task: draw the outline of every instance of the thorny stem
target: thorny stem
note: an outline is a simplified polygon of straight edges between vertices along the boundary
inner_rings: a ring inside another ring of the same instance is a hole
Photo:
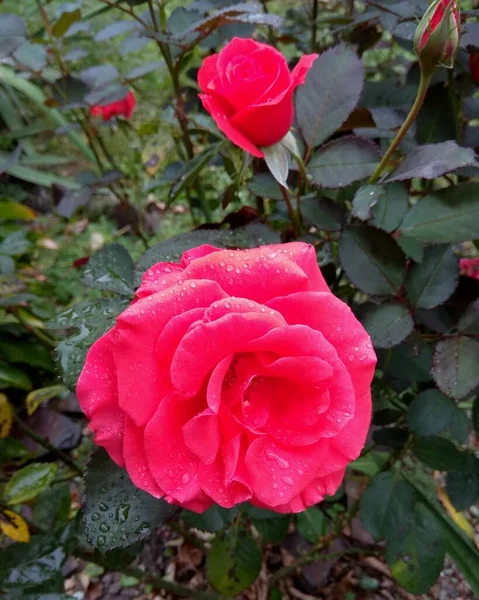
[[[39,435],[21,420],[16,413],[13,413],[14,420],[20,429],[29,437],[51,453],[71,469],[78,475],[83,475],[83,471],[69,456],[49,442],[48,440]]]
[[[369,183],[372,184],[376,182],[402,140],[415,120],[424,101],[430,81],[432,76],[432,72],[425,73],[422,69],[417,95],[413,105],[409,113],[388,149],[373,174],[370,178]]]
[[[54,40],[54,37],[51,25],[41,0],[36,0],[37,5],[40,12],[41,18],[48,36],[48,40],[54,53],[59,67],[63,75],[67,75],[67,70],[65,65],[63,61],[59,50]]]
[[[123,7],[118,1],[106,0],[99,0],[100,2],[127,14],[132,17],[140,23],[146,28],[147,24],[135,13],[132,6],[128,8]]]
[[[290,221],[292,225],[295,237],[299,237],[300,233],[301,233],[301,229],[297,214],[296,214],[292,205],[290,196],[287,188],[281,185],[280,184],[280,189],[284,200],[286,204]]]

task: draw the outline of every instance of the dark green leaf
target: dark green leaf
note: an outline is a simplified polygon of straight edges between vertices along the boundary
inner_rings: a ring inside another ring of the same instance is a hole
[[[451,520],[437,500],[434,490],[435,489],[434,482],[432,481],[422,473],[417,471],[412,474],[405,471],[404,475],[414,488],[418,494],[434,516],[441,529],[447,552],[455,562],[463,575],[464,575],[475,595],[479,597],[479,580],[477,566],[479,559],[479,553],[472,540],[466,537],[463,531]]]
[[[409,211],[404,218],[400,228],[401,234],[424,242],[439,243],[454,243],[479,238],[479,183],[465,183],[436,191],[418,201]]]
[[[400,381],[412,383],[428,382],[431,378],[430,372],[432,363],[432,347],[425,343],[413,340],[402,344],[389,351],[386,363],[383,367],[387,374]]]
[[[218,154],[224,142],[220,143],[211,145],[203,152],[187,163],[186,168],[179,180],[171,188],[169,196],[169,203],[173,202],[183,190],[192,184],[196,179],[200,173]]]
[[[7,362],[12,363],[21,363],[49,371],[54,371],[54,364],[51,353],[46,347],[26,339],[26,338],[17,339],[12,337],[8,339],[6,335],[4,339],[0,339],[0,353]]]
[[[469,434],[471,428],[471,424],[469,419],[465,411],[458,407],[454,406],[454,411],[451,418],[449,423],[448,430],[450,435],[453,440],[460,444],[464,444],[468,440]]]
[[[289,517],[276,514],[275,517],[268,519],[253,519],[252,523],[263,539],[264,541],[274,543],[280,543],[286,536],[289,526]]]
[[[104,105],[123,100],[127,95],[129,91],[128,88],[123,85],[115,83],[111,83],[111,84],[95,89],[87,94],[84,99],[87,104],[92,105]]]
[[[0,253],[10,256],[19,256],[23,254],[30,249],[32,245],[30,241],[26,238],[26,234],[25,230],[17,230],[8,235],[0,244]]]
[[[422,262],[424,255],[424,248],[423,244],[419,241],[412,238],[400,237],[397,239],[397,243],[404,252],[407,257],[412,259],[418,263]]]
[[[193,527],[199,530],[214,533],[223,529],[231,522],[238,513],[238,509],[236,507],[232,509],[224,509],[216,505],[214,505],[203,513],[196,513],[186,510],[182,510],[181,517],[188,526]]]
[[[301,213],[305,222],[316,227],[321,230],[332,231],[340,231],[346,220],[346,216],[344,208],[340,205],[325,197],[320,197],[316,194],[312,194],[301,198]]]
[[[436,390],[432,389],[423,392],[417,396],[409,406],[407,417],[410,430],[418,436],[429,436],[437,434],[444,430],[448,425],[454,414],[456,408],[453,402]]]
[[[26,37],[26,29],[23,20],[15,14],[7,13],[0,16],[0,59],[3,59],[15,51],[24,41]]]
[[[406,190],[402,184],[398,183],[391,184],[380,186],[384,189],[385,193],[380,195],[376,204],[372,207],[371,211],[373,218],[370,222],[370,224],[389,233],[397,229],[400,225],[409,208],[408,195]]]
[[[102,65],[89,67],[81,72],[80,75],[81,80],[90,88],[100,88],[110,83],[119,78],[119,73],[116,67],[110,64],[104,64]]]
[[[252,584],[259,575],[261,568],[261,552],[251,535],[244,530],[233,528],[217,536],[213,541],[208,558],[207,566],[208,580],[220,593],[235,597]]]
[[[467,453],[459,451],[451,441],[438,436],[430,436],[428,437],[422,437],[416,440],[413,445],[413,451],[419,460],[429,467],[433,469],[444,471],[463,470],[468,457]]]
[[[165,63],[162,61],[156,61],[154,62],[150,62],[142,64],[130,71],[124,78],[126,81],[130,81],[134,80],[165,66]]]
[[[55,485],[43,490],[39,495],[36,500],[33,511],[33,519],[38,525],[51,531],[55,531],[66,525],[68,521],[71,503],[70,488],[68,483],[64,483]]]
[[[269,198],[275,200],[282,200],[283,198],[279,186],[277,182],[270,173],[257,173],[253,178],[248,181],[247,186],[251,193],[262,198]]]
[[[80,79],[70,75],[66,75],[58,79],[54,82],[53,93],[53,97],[58,104],[60,106],[64,108],[75,108],[84,106],[86,97],[89,91],[89,86]]]
[[[38,496],[54,479],[58,466],[54,463],[33,463],[15,472],[5,486],[5,499],[10,504],[19,504]]]
[[[48,57],[47,52],[45,47],[39,44],[34,44],[26,41],[15,51],[14,56],[17,61],[29,69],[35,71],[40,71],[46,66]]]
[[[31,587],[47,582],[59,572],[66,558],[64,550],[51,535],[35,535],[29,543],[16,543],[12,544],[0,554],[0,580],[4,588]]]
[[[122,34],[133,30],[138,29],[138,23],[132,20],[127,21],[123,21],[112,23],[108,25],[102,29],[95,35],[94,40],[98,42],[99,41],[105,41]]]
[[[299,87],[296,97],[296,104],[295,111],[303,136],[310,147],[319,145],[332,135],[346,120],[357,104],[362,91],[364,78],[363,66],[355,51],[342,44],[340,44],[321,54],[314,62],[307,75],[305,84]]]
[[[461,316],[457,327],[460,332],[466,335],[479,335],[479,300],[476,300],[467,307],[465,311]]]
[[[403,253],[392,238],[385,233],[365,225],[346,227],[340,240],[339,247],[339,254],[341,262],[346,274],[353,284],[363,291],[373,295],[391,295],[397,293],[403,283],[405,260]]]
[[[301,535],[308,541],[314,544],[318,542],[319,538],[323,537],[326,533],[328,528],[328,520],[324,513],[317,507],[314,506],[296,515],[296,519],[297,527]]]
[[[479,341],[463,336],[458,336],[443,340],[437,343],[434,354],[433,361],[432,375],[438,387],[443,393],[456,399],[461,399],[479,384]]]
[[[441,528],[432,514],[423,504],[419,503],[415,505],[413,518],[406,527],[402,527],[397,530],[391,530],[387,540],[386,551],[386,559],[392,573],[400,585],[410,592],[417,594],[428,592],[438,577],[443,567],[445,556],[445,546]]]
[[[60,201],[56,207],[56,212],[61,216],[68,219],[71,218],[78,208],[86,205],[89,201],[92,195],[92,191],[88,186],[79,190],[67,190],[63,193]]]
[[[429,309],[439,305],[448,299],[454,291],[457,285],[459,277],[459,264],[458,259],[449,245],[439,245],[425,249],[423,259],[420,264],[414,264],[409,268],[405,283],[407,296],[410,302],[417,308]]]
[[[81,19],[81,9],[77,9],[69,12],[68,11],[62,12],[59,18],[52,26],[51,30],[54,36],[58,38],[63,36],[69,29],[73,24]]]
[[[380,185],[367,185],[359,188],[356,193],[353,200],[351,214],[355,217],[363,221],[367,221],[372,219],[372,214],[371,209],[377,204],[379,200],[385,193],[385,188]]]
[[[368,531],[377,539],[387,537],[393,532],[403,527],[405,523],[409,522],[413,511],[415,498],[413,488],[403,479],[399,473],[389,471],[376,476],[361,497],[360,506],[360,516]]]
[[[26,373],[20,369],[4,362],[0,362],[0,389],[11,387],[27,391],[32,390],[32,382]]]
[[[330,188],[344,187],[356,181],[363,180],[372,174],[380,158],[378,150],[374,143],[366,139],[352,136],[348,136],[330,142],[314,154],[308,165],[308,171],[311,175],[314,183],[323,187]]]
[[[60,314],[54,321],[49,323],[50,329],[62,329],[77,328],[79,332],[58,344],[57,348],[59,361],[63,375],[63,380],[69,389],[74,390],[76,386],[77,380],[84,363],[86,354],[93,343],[114,324],[115,317],[128,306],[128,299],[112,299],[107,301],[101,301],[96,303],[88,302],[77,304]]]
[[[461,511],[466,510],[475,503],[479,496],[479,461],[475,456],[469,455],[466,463],[465,468],[461,471],[447,473],[446,480],[446,490],[449,497],[456,508]]]
[[[85,495],[83,505],[85,529],[89,542],[101,551],[110,550],[117,547],[123,547],[144,538],[159,527],[174,514],[177,509],[161,499],[157,499],[136,487],[129,478],[127,472],[119,467],[111,460],[103,449],[97,449],[89,462],[85,479]]]
[[[411,152],[407,156],[392,173],[388,175],[386,182],[402,180],[414,178],[434,179],[462,167],[477,165],[474,150],[470,148],[459,147],[453,140],[446,142],[421,146]]]
[[[132,296],[133,292],[133,270],[134,266],[133,261],[129,253],[123,245],[117,243],[113,243],[106,246],[97,251],[86,265],[83,278],[86,285],[90,287],[115,292],[122,295],[128,296]]]
[[[422,106],[416,121],[416,140],[420,145],[442,142],[455,139],[456,135],[455,126],[456,120],[454,107],[451,98],[451,94],[445,92],[445,85],[441,82],[429,87],[424,104]]]
[[[388,348],[399,344],[410,334],[414,327],[414,323],[408,309],[403,305],[391,302],[377,306],[372,306],[363,316],[361,320],[365,328],[371,337],[374,346],[380,348]]]
[[[472,419],[474,430],[475,432],[477,437],[479,437],[479,396],[477,396],[474,401],[472,415]]]

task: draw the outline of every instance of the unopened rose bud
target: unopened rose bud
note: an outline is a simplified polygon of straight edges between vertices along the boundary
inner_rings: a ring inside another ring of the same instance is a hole
[[[414,45],[422,70],[430,72],[438,66],[444,66],[448,68],[452,68],[456,51],[459,43],[459,14],[454,0],[435,0],[427,10],[419,24],[415,34]]]
[[[472,79],[479,86],[479,51],[473,51],[469,56],[469,67]]]

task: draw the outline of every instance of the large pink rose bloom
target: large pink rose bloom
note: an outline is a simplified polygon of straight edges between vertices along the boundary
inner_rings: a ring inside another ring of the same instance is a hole
[[[226,508],[245,501],[280,512],[299,512],[337,491],[348,463],[358,457],[364,444],[371,417],[370,387],[376,361],[370,339],[347,305],[330,293],[318,267],[314,247],[297,241],[291,244],[266,246],[250,250],[227,251],[204,245],[184,253],[180,263],[158,263],[145,273],[135,301],[118,317],[116,324],[91,347],[76,390],[97,444],[104,447],[116,463],[125,468],[135,485],[155,496],[201,513],[214,503]]]
[[[215,54],[205,59],[198,73],[198,83],[202,93],[199,95],[204,107],[213,117],[221,131],[235,144],[257,157],[264,157],[261,148],[278,143],[288,132],[293,123],[293,92],[298,85],[304,84],[307,73],[318,54],[303,55],[291,73],[283,55],[273,47],[250,39],[234,38],[219,54]]]

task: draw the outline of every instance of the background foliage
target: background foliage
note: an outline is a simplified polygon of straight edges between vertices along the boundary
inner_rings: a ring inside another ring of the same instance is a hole
[[[475,150],[479,145],[479,95],[468,69],[468,53],[479,51],[479,12],[472,1],[463,1],[461,44],[453,71],[437,70],[418,118],[381,182],[370,185],[367,181],[414,100],[420,73],[411,47],[416,25],[428,5],[424,0],[245,2],[198,0],[189,3],[136,0],[6,1],[0,19],[0,402],[1,531],[0,590],[4,599],[66,599],[64,577],[73,556],[87,563],[92,574],[121,570],[125,586],[139,583],[146,594],[158,590],[190,598],[235,597],[259,589],[271,599],[287,597],[291,581],[306,593],[335,593],[347,600],[375,593],[381,566],[410,594],[426,594],[438,579],[447,555],[455,562],[475,598],[479,593],[479,557],[475,532],[479,491],[479,462],[475,453],[479,432],[479,280],[461,275],[459,257],[476,257],[479,249],[479,171]],[[177,510],[134,488],[103,451],[94,450],[73,393],[87,349],[129,302],[144,270],[159,260],[175,260],[186,249],[204,242],[235,249],[296,238],[313,243],[329,287],[352,307],[372,337],[380,361],[373,386],[374,417],[366,449],[350,469],[337,496],[296,516],[284,516],[245,505],[228,510],[215,507],[200,515]],[[201,60],[233,37],[256,37],[279,47],[292,64],[305,52],[320,52],[304,86],[297,90],[295,136],[304,160],[306,173],[291,159],[286,198],[262,160],[249,161],[223,137],[197,100],[196,73]],[[167,570],[167,557],[178,559],[180,545],[165,544],[174,535],[206,561],[203,578],[174,581]],[[123,99],[133,89],[138,105],[132,118],[103,121],[90,116],[90,106]],[[166,522],[154,551],[165,558],[159,570],[147,569],[141,547]],[[349,568],[357,562],[361,576],[351,579],[329,573],[335,564]],[[311,582],[307,565],[329,564],[322,579]]]

